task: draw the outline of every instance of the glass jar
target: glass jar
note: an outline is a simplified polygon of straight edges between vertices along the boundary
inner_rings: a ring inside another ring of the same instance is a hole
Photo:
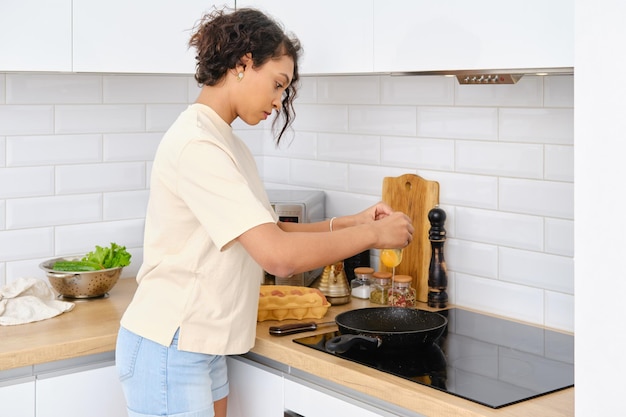
[[[377,271],[372,274],[373,281],[371,285],[370,302],[377,304],[388,305],[388,292],[391,286],[391,282],[392,272],[387,272]]]
[[[396,275],[393,279],[392,286],[389,290],[388,305],[399,307],[416,307],[416,293],[415,289],[411,287],[412,277],[408,275]]]
[[[371,290],[371,285],[372,275],[375,269],[368,267],[358,267],[354,269],[355,277],[351,282],[351,296],[356,298],[365,299],[369,299]]]

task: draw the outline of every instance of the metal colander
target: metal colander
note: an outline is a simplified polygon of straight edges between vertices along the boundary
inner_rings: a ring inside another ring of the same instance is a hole
[[[102,297],[106,296],[117,282],[121,274],[123,267],[119,267],[92,271],[74,272],[53,270],[52,268],[55,263],[59,261],[77,261],[81,258],[55,258],[43,262],[38,266],[44,271],[53,289],[61,296],[67,298],[85,299]]]

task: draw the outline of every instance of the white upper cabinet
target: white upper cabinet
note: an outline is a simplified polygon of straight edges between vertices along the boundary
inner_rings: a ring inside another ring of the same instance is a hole
[[[0,71],[71,71],[72,67],[72,0],[0,0]]]
[[[465,0],[434,1],[430,0],[374,0],[374,72],[485,69],[553,68],[574,66],[574,2],[570,0],[529,0],[524,2],[510,3],[499,0],[485,0],[478,2],[469,2]]]
[[[374,70],[373,61],[374,42],[373,37],[373,0],[322,0],[312,1],[276,0],[237,0],[237,8],[254,7],[266,12],[279,21],[287,31],[295,33],[302,45],[303,51],[299,69],[301,74],[327,74],[370,73]]]
[[[74,31],[73,46],[74,56],[73,71],[78,72],[160,73],[191,74],[195,72],[195,51],[187,46],[193,28],[204,13],[211,10],[213,5],[210,1],[198,0],[173,1],[169,0],[99,0],[73,0],[73,13]],[[235,2],[231,0],[227,3],[233,8]],[[220,8],[223,3],[217,3]]]

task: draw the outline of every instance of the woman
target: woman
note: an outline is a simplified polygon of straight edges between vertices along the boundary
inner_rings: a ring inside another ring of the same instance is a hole
[[[413,228],[408,217],[380,203],[358,214],[312,224],[281,223],[272,210],[252,156],[244,143],[233,134],[231,124],[237,117],[252,126],[269,117],[274,110],[282,117],[277,142],[293,120],[293,104],[298,80],[299,41],[286,36],[278,24],[264,14],[250,8],[233,12],[215,11],[205,17],[191,38],[189,45],[197,49],[196,80],[203,86],[198,99],[183,112],[164,136],[154,159],[145,228],[144,261],[137,275],[138,289],[122,319],[117,345],[116,362],[125,393],[130,416],[225,417],[228,388],[225,355],[246,353],[254,345],[259,287],[264,270],[277,276],[287,276],[333,263],[374,247],[404,247],[412,240]]]

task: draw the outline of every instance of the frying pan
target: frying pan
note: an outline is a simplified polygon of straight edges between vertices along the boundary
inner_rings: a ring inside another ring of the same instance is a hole
[[[432,344],[442,335],[448,322],[446,318],[439,313],[404,307],[374,307],[351,310],[336,315],[335,321],[341,335],[328,340],[325,346],[328,351],[335,353],[343,353],[350,349],[353,345],[357,344],[369,349],[374,348],[420,348]]]

